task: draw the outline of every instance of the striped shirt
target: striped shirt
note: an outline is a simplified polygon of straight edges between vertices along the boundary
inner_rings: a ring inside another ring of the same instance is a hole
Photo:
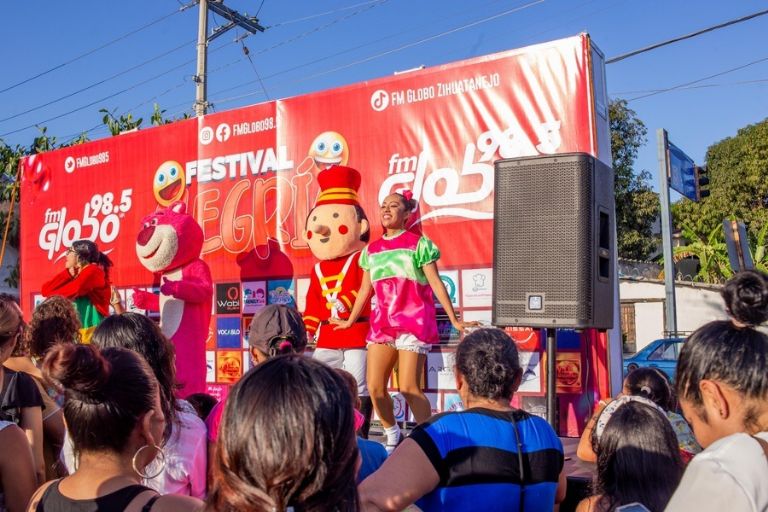
[[[527,511],[553,511],[559,475],[564,463],[562,443],[552,428],[542,419],[519,410],[505,412],[473,407],[466,411],[441,413],[415,428],[409,437],[419,445],[431,462],[440,477],[438,487],[415,503],[424,511],[499,510],[519,510],[521,501]],[[522,451],[522,476],[519,460]]]

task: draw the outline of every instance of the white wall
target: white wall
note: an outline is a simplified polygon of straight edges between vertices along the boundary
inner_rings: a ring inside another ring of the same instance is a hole
[[[663,336],[664,328],[664,306],[665,292],[664,283],[660,281],[620,279],[620,299],[622,303],[635,303],[635,311],[636,348],[639,350],[655,339]],[[727,318],[718,286],[697,284],[686,282],[677,282],[675,287],[678,331],[689,332],[712,320]]]

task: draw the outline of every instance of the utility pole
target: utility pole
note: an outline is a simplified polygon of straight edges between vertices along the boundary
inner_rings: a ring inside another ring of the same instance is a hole
[[[675,284],[675,267],[673,258],[672,235],[672,223],[670,207],[669,176],[668,137],[666,130],[657,129],[657,138],[659,170],[660,211],[662,235],[665,283],[665,309],[666,331],[670,332],[672,337],[677,335]]]
[[[223,5],[223,0],[198,0],[199,6],[198,40],[197,45],[197,73],[194,79],[196,83],[196,96],[194,107],[196,116],[201,116],[206,114],[209,105],[207,101],[207,52],[208,44],[231,28],[238,26],[251,33],[263,32],[265,28],[259,24],[257,17],[250,17],[246,14],[242,14]],[[208,37],[208,13],[209,9],[229,22],[216,30]]]
[[[197,72],[194,80],[196,83],[196,97],[194,105],[195,115],[201,116],[206,114],[207,106],[207,38],[208,0],[199,0],[199,18],[198,31],[197,54]]]

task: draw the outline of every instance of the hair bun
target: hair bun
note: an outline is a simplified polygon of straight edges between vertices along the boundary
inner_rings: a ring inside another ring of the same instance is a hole
[[[730,314],[737,322],[750,326],[756,326],[768,320],[768,276],[755,270],[746,270],[738,273],[728,280],[723,289],[722,294],[727,308]]]
[[[79,345],[64,343],[51,349],[45,359],[43,365],[44,374],[56,387],[75,392],[85,400],[89,397],[96,398],[100,395],[110,375],[111,366],[94,345]]]

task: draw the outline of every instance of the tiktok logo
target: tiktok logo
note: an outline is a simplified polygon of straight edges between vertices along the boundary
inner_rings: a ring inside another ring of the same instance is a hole
[[[379,112],[384,110],[388,107],[390,98],[389,99],[389,94],[385,91],[380,89],[375,91],[371,96],[371,106],[375,111]]]

